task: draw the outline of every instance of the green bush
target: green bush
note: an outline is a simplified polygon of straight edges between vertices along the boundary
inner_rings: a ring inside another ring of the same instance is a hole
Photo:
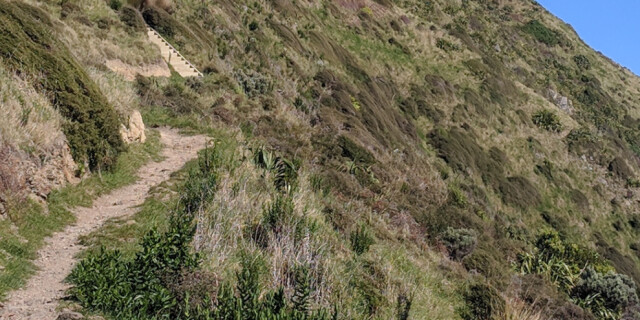
[[[262,224],[267,227],[273,232],[278,233],[284,228],[286,223],[292,221],[294,214],[294,205],[293,200],[291,197],[283,195],[278,195],[274,201],[268,206],[263,209],[263,215]]]
[[[70,296],[87,308],[103,312],[116,318],[135,319],[172,319],[179,318],[210,319],[212,307],[211,293],[196,286],[181,287],[188,292],[172,291],[176,283],[184,283],[199,269],[199,255],[191,251],[191,242],[195,233],[193,222],[196,212],[212,198],[216,185],[216,165],[219,165],[217,150],[206,149],[199,157],[199,165],[191,171],[181,188],[182,196],[177,207],[171,217],[168,230],[162,233],[155,230],[148,232],[142,240],[141,248],[132,259],[125,258],[117,251],[107,251],[103,249],[81,261],[74,269],[68,279],[74,286],[69,291]],[[201,303],[193,305],[194,300]]]
[[[560,43],[561,39],[558,32],[550,29],[537,20],[532,20],[523,26],[523,30],[528,33],[532,35],[537,40],[549,46],[554,46]]]
[[[369,250],[370,246],[374,244],[374,239],[367,227],[363,224],[358,228],[350,233],[350,238],[351,246],[354,251],[358,256],[365,253]]]
[[[134,8],[130,6],[125,6],[121,8],[119,16],[121,21],[126,25],[132,29],[132,30],[141,32],[146,30],[146,26],[145,22],[139,11]]]
[[[210,319],[234,320],[239,319],[271,319],[294,320],[330,320],[329,313],[324,309],[312,311],[309,306],[310,282],[308,275],[308,270],[304,271],[306,267],[298,267],[296,274],[295,292],[292,299],[287,299],[282,287],[262,294],[260,283],[261,266],[259,260],[245,255],[241,262],[242,268],[236,275],[237,284],[235,290],[228,282],[223,284],[218,292],[217,300]],[[330,319],[338,319],[338,314],[335,310]]]
[[[462,318],[466,320],[485,320],[498,319],[499,316],[504,313],[505,306],[505,302],[496,289],[488,284],[481,282],[477,282],[468,286],[463,295],[465,305],[461,313]]]
[[[601,319],[617,319],[624,309],[630,306],[636,306],[639,302],[636,285],[632,279],[628,276],[614,273],[602,274],[597,272],[591,267],[587,267],[580,276],[580,279],[576,286],[571,290],[571,297],[581,306],[590,310]]]
[[[518,266],[522,274],[538,274],[542,275],[564,292],[570,295],[573,302],[585,309],[589,310],[599,319],[619,319],[621,313],[629,307],[634,307],[638,305],[638,299],[636,285],[630,277],[614,272],[612,267],[594,251],[581,247],[563,240],[557,232],[549,230],[542,233],[535,243],[536,248],[533,253],[521,254],[518,258]]]
[[[446,52],[458,51],[461,49],[458,45],[451,42],[445,39],[441,38],[438,38],[436,42],[436,47]]]
[[[558,115],[551,111],[547,110],[540,110],[532,115],[532,119],[533,123],[539,127],[548,131],[554,132],[558,132],[562,131],[563,126]]]
[[[584,70],[588,70],[591,68],[591,64],[589,60],[586,56],[582,55],[577,55],[573,57],[573,59],[574,61],[579,68]]]
[[[276,155],[271,151],[267,151],[265,147],[261,146],[252,150],[253,154],[253,160],[256,165],[261,168],[270,171],[274,173],[274,186],[280,191],[286,193],[290,193],[297,188],[298,170],[300,166],[300,159],[290,160]]]
[[[119,153],[124,150],[125,146],[119,135],[120,122],[117,113],[95,84],[76,61],[64,44],[55,37],[50,29],[54,27],[47,14],[41,10],[21,2],[8,2],[0,6],[0,57],[6,66],[17,71],[34,77],[33,87],[51,99],[51,104],[56,106],[62,116],[67,120],[63,122],[63,130],[66,136],[74,158],[79,163],[88,162],[91,169],[100,168],[104,169],[113,165]]]
[[[269,79],[265,76],[257,72],[251,70],[251,71],[238,70],[234,73],[234,77],[246,95],[250,98],[252,98],[270,93],[273,89],[273,85]]]
[[[467,229],[455,229],[450,227],[440,235],[440,240],[446,247],[451,258],[457,261],[462,260],[466,256],[472,253],[477,244],[477,233],[475,230]]]
[[[542,274],[548,277],[550,281],[565,290],[571,289],[576,282],[583,268],[587,266],[592,266],[599,272],[605,273],[613,270],[606,261],[599,254],[594,251],[563,240],[556,230],[546,230],[539,235],[535,243],[535,249],[533,253],[521,254],[518,259],[520,271],[525,274]]]
[[[152,7],[149,7],[142,11],[142,15],[144,20],[150,27],[154,29],[163,36],[167,38],[172,38],[175,36],[177,27],[174,19],[164,10]]]
[[[121,0],[110,0],[109,3],[110,8],[116,11],[118,11],[122,8],[123,4]]]

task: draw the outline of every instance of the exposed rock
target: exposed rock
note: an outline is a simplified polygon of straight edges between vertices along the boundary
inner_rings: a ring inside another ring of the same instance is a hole
[[[573,104],[571,100],[566,97],[561,95],[557,92],[551,89],[548,89],[548,98],[557,106],[563,111],[568,114],[571,115],[573,114],[574,110]]]
[[[0,193],[5,192],[22,198],[32,196],[37,199],[42,200],[46,199],[51,190],[62,187],[68,183],[74,183],[78,180],[73,174],[77,167],[71,155],[70,150],[64,137],[55,141],[50,147],[44,150],[39,150],[29,153],[11,148],[4,148],[0,155],[0,177],[2,181],[0,184]],[[6,201],[0,200],[0,215],[8,210]]]
[[[129,117],[128,122],[128,128],[122,125],[120,131],[122,138],[126,143],[130,143],[137,142],[144,143],[146,140],[145,130],[145,126],[141,115],[139,111],[134,110]]]

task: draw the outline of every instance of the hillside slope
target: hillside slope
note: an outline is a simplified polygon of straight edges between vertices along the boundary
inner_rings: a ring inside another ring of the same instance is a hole
[[[103,60],[85,58],[82,50],[70,50],[84,68],[114,79],[110,84],[96,81],[113,105],[128,97],[141,107],[147,125],[174,125],[215,135],[215,147],[184,180],[180,200],[173,199],[169,222],[147,235],[137,248],[98,234],[91,244],[124,249],[124,255],[93,250],[69,278],[76,286],[69,294],[88,310],[116,318],[224,317],[255,312],[264,316],[320,318],[336,315],[348,319],[489,319],[632,319],[639,318],[637,288],[640,279],[640,191],[640,134],[640,78],[588,47],[572,29],[532,0],[427,1],[402,0],[270,1],[131,1],[68,1],[61,5],[43,1],[27,1],[52,11],[52,19],[101,44]],[[155,56],[143,39],[146,21],[205,74],[203,78],[138,78],[130,83],[95,62],[116,58],[129,63],[152,63]],[[175,255],[152,256],[162,262],[150,266],[145,261],[166,244]],[[113,297],[122,289],[126,297],[145,296],[141,304]],[[88,289],[109,283],[119,284],[99,294]],[[158,233],[175,238],[177,243],[167,243]],[[93,278],[98,273],[111,274],[113,278]],[[67,44],[83,42],[61,36]],[[103,269],[119,265],[130,269]]]

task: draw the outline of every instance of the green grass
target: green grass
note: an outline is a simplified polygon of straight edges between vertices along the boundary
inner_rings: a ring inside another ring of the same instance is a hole
[[[149,193],[150,195],[140,207],[138,211],[133,216],[127,217],[114,218],[109,220],[99,229],[87,235],[80,238],[81,244],[89,247],[80,255],[83,257],[95,252],[99,251],[101,247],[111,250],[120,250],[124,256],[132,256],[139,249],[139,245],[138,241],[147,233],[154,229],[164,232],[169,224],[169,218],[172,210],[175,206],[179,199],[177,187],[180,181],[185,179],[190,169],[195,167],[197,161],[195,160],[189,162],[180,170],[172,174],[170,179],[151,189]]]
[[[0,222],[0,299],[4,299],[8,291],[19,288],[24,285],[29,276],[33,275],[36,270],[32,260],[36,258],[37,251],[43,246],[45,238],[73,222],[75,218],[69,209],[78,206],[91,207],[93,199],[114,189],[133,183],[137,178],[135,174],[140,167],[149,161],[157,161],[161,159],[160,152],[162,148],[159,135],[156,131],[149,132],[147,143],[139,145],[132,145],[118,160],[112,171],[96,174],[76,185],[70,185],[59,190],[53,191],[48,197],[46,210],[37,202],[33,200],[26,200],[10,209],[9,218]]]
[[[107,168],[115,164],[118,154],[126,148],[118,133],[119,124],[117,112],[109,103],[98,87],[89,77],[63,43],[57,39],[51,30],[56,28],[46,12],[24,3],[10,2],[0,7],[0,58],[8,68],[34,77],[33,87],[48,97],[67,121],[63,123],[63,130],[68,140],[72,155],[77,162],[87,161],[91,168]],[[16,43],[22,44],[16,47]]]
[[[346,46],[351,52],[358,53],[363,58],[374,58],[375,60],[395,62],[398,65],[405,65],[414,63],[411,56],[398,47],[390,44],[379,39],[373,40],[349,30],[345,30],[335,27],[329,27],[329,32],[326,34],[336,35]]]

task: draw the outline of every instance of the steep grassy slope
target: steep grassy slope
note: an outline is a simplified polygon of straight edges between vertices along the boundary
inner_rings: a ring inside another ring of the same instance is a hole
[[[80,205],[89,205],[96,195],[131,182],[136,169],[149,159],[154,150],[133,147],[120,161],[116,160],[125,149],[119,133],[121,119],[128,115],[137,105],[138,100],[132,86],[104,68],[100,50],[107,46],[92,44],[76,37],[86,35],[77,24],[66,24],[57,18],[61,3],[4,1],[0,10],[0,106],[0,223],[0,296],[4,297],[7,290],[18,287],[34,270],[30,262],[35,256],[45,237],[74,221],[68,208]],[[113,48],[119,45],[140,60],[144,60],[146,43],[138,44],[135,51],[123,43],[135,37],[119,35],[120,42],[108,43]],[[88,168],[98,175],[75,186],[65,186],[70,182],[79,183],[78,175],[85,176]],[[133,63],[126,55],[112,54],[111,58]],[[93,13],[95,3],[83,2],[87,13]],[[92,32],[87,39],[96,40],[95,29],[84,26]],[[100,3],[105,12],[117,16],[111,9]],[[157,146],[157,138],[146,145]],[[91,45],[93,50],[83,50]],[[66,16],[73,16],[72,12],[67,12]],[[112,93],[106,97],[103,92]],[[121,32],[126,34],[124,25]]]
[[[293,300],[308,283],[304,308],[332,311],[335,306],[342,318],[485,319],[530,313],[532,318],[579,319],[637,317],[636,283],[640,281],[638,178],[640,79],[584,45],[573,30],[532,1],[378,1],[358,0],[322,1],[179,1],[169,10],[142,5],[140,15],[207,74],[201,79],[137,79],[135,84],[148,124],[172,124],[217,134],[220,147],[215,171],[215,196],[196,206],[194,246],[203,259],[184,273],[164,268],[158,269],[185,281],[183,285],[146,273],[171,302],[162,310],[172,317],[192,310],[185,292],[199,297],[197,307],[220,312],[223,304],[202,297],[227,296],[236,288],[241,298],[246,284],[265,300],[283,288],[283,303],[300,308]],[[94,311],[150,317],[144,306],[108,300],[120,309],[100,308],[103,297],[75,296]],[[131,7],[113,5],[117,12],[108,12],[106,3],[93,2],[74,13],[100,12],[102,17],[131,17]],[[191,276],[204,269],[225,284],[199,290]],[[133,258],[139,253],[126,241],[109,247],[125,247]],[[97,22],[83,31],[106,32],[106,38],[116,42]],[[244,279],[242,269],[261,274],[259,278]],[[78,293],[89,280],[78,275]],[[248,254],[255,257],[259,267],[245,261]],[[120,32],[121,22],[113,22],[115,32]],[[116,235],[126,234],[126,224]]]
[[[118,133],[119,122],[116,113],[99,90],[77,63],[63,44],[50,35],[54,25],[45,12],[25,4],[10,1],[1,9],[3,28],[0,51],[6,65],[14,69],[32,76],[35,80],[33,85],[39,90],[46,93],[51,102],[68,121],[64,123],[64,130],[75,159],[80,162],[87,162],[92,169],[102,166],[107,167],[114,162],[118,154],[124,147]]]

